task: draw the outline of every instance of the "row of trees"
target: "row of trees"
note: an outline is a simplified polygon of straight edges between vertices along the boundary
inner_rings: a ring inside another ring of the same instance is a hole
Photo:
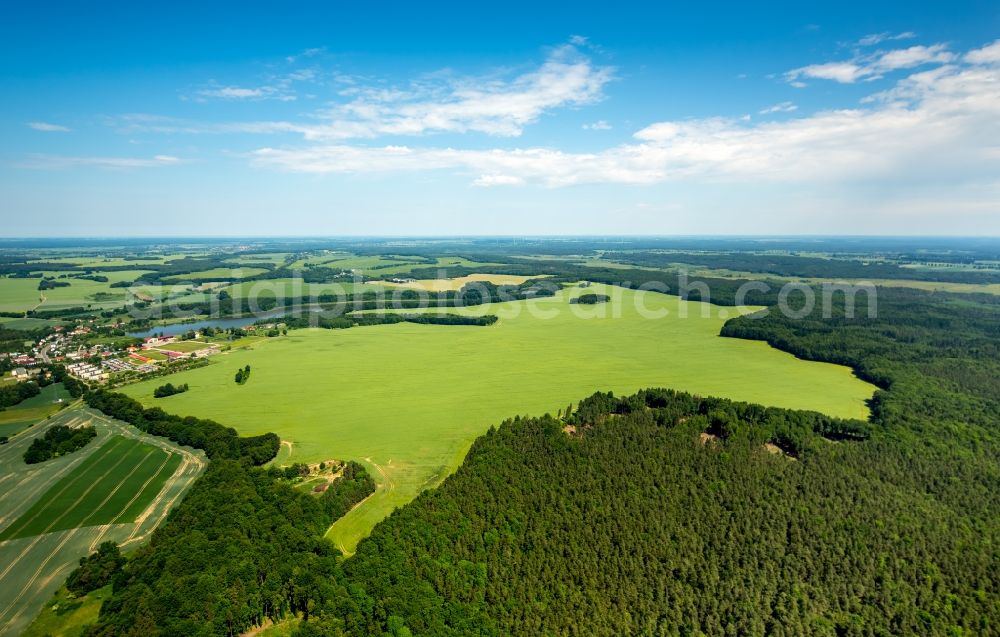
[[[401,314],[397,313],[373,314],[356,313],[332,318],[286,318],[281,320],[291,329],[310,327],[318,327],[326,329],[347,329],[353,327],[392,324],[405,322],[418,324],[451,325],[487,326],[494,324],[498,319],[495,315],[475,316],[464,316],[452,314],[429,313],[423,314]]]
[[[9,384],[0,385],[0,409],[14,406],[26,399],[39,395],[40,391],[39,383],[32,381],[26,381]]]
[[[593,305],[607,302],[611,299],[608,295],[592,293],[587,293],[570,299],[570,304],[576,304]]]
[[[100,389],[86,393],[85,398],[88,405],[110,416],[128,423],[149,434],[167,438],[179,444],[204,450],[210,459],[229,459],[246,461],[253,465],[261,465],[271,460],[277,453],[280,447],[280,439],[276,434],[270,433],[249,437],[240,437],[235,429],[221,425],[215,421],[193,417],[182,417],[169,414],[159,408],[145,408],[137,401],[125,395]]]

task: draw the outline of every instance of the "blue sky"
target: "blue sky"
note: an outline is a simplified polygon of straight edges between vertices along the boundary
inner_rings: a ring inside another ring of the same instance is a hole
[[[433,3],[242,3],[149,8],[140,3],[75,6],[68,3],[8,3],[0,29],[0,207],[4,236],[235,235],[654,234],[1000,234],[1000,7],[995,3],[797,3],[661,6],[626,3]]]

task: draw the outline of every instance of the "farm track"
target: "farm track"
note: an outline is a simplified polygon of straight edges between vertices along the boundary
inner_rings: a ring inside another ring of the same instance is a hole
[[[126,513],[142,494],[150,483],[159,477],[163,469],[168,463],[171,456],[166,455],[154,474],[150,475],[116,516],[108,523],[101,526],[101,531],[89,547],[91,551],[95,550],[103,537],[110,528],[119,522],[120,518]],[[121,485],[114,490],[117,492]]]
[[[62,583],[79,558],[92,552],[103,540],[113,540],[123,545],[141,543],[162,522],[207,464],[203,456],[159,438],[148,436],[129,426],[78,406],[59,413],[45,423],[69,425],[94,424],[99,434],[94,446],[62,458],[30,466],[23,465],[20,456],[34,438],[44,433],[46,426],[37,426],[17,436],[0,450],[0,485],[4,486],[0,499],[0,532],[42,523],[45,531],[35,535],[0,542],[0,636],[19,634]],[[81,491],[80,496],[97,496],[101,501],[89,504],[83,513],[68,505],[50,520],[39,520],[40,509],[24,520],[19,519],[60,481],[72,475],[54,496]],[[156,448],[145,451],[127,450],[108,467],[100,466],[127,438]],[[74,528],[57,530],[56,526],[82,514],[79,525]],[[152,495],[150,502],[136,516],[133,510],[139,500]],[[150,485],[162,480],[162,486],[154,493]],[[109,522],[92,524],[98,515]],[[121,522],[127,516],[135,515],[134,522]],[[135,489],[133,494],[122,493],[124,488]],[[128,485],[138,479],[140,484]]]

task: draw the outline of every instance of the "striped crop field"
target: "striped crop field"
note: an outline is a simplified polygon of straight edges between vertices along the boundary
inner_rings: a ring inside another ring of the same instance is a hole
[[[131,439],[115,435],[103,445],[74,471],[60,480],[15,522],[0,533],[0,541],[48,533],[53,531],[104,524],[116,524],[132,522],[149,503],[180,464],[180,456],[168,453],[162,449]]]
[[[95,550],[102,540],[118,542],[125,550],[143,543],[176,505],[205,466],[204,454],[146,434],[91,410],[72,405],[12,437],[8,444],[0,446],[0,637],[20,634],[78,563],[79,559]],[[96,427],[97,439],[78,451],[34,465],[26,465],[21,457],[33,440],[55,424]]]

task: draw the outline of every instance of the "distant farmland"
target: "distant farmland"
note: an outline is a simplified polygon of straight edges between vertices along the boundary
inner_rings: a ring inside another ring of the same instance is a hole
[[[112,540],[127,548],[143,541],[165,517],[205,466],[204,454],[176,446],[163,439],[148,436],[131,427],[92,411],[74,407],[63,411],[11,439],[7,445],[0,446],[0,634],[19,634],[65,579],[80,558],[93,550],[101,541]],[[71,426],[92,425],[98,429],[98,438],[77,452],[35,465],[25,465],[20,457],[33,440],[55,423]]]

